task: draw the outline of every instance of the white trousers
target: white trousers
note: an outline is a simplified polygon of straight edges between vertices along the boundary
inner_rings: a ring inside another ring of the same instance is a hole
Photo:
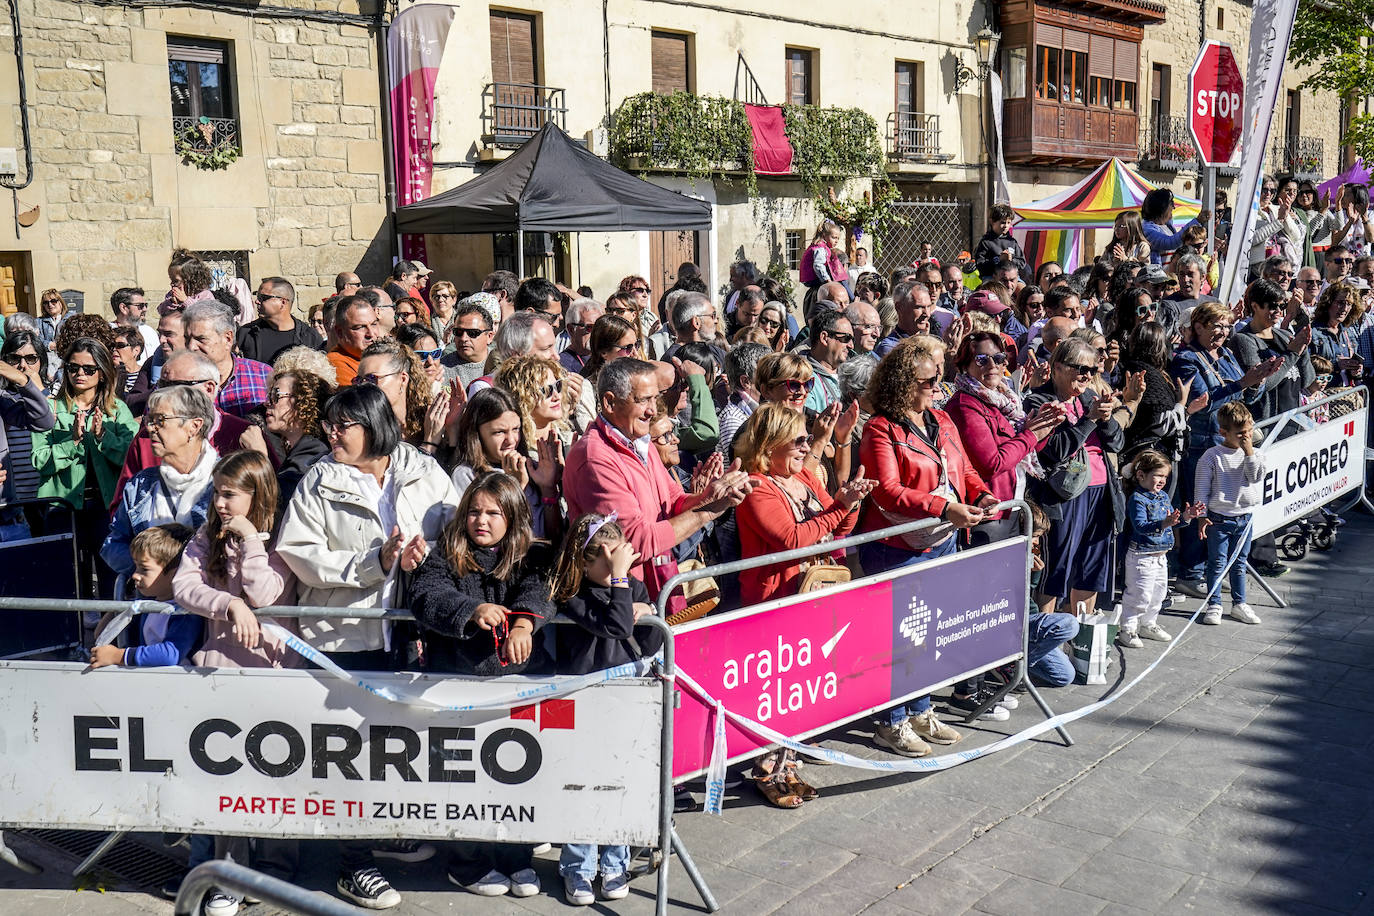
[[[1122,599],[1122,626],[1134,630],[1156,621],[1167,593],[1168,573],[1166,552],[1146,552],[1128,548],[1125,562],[1125,577],[1126,583]]]

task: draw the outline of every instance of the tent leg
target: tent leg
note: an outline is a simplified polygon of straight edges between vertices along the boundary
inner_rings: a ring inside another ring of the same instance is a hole
[[[516,237],[517,247],[517,282],[523,281],[525,277],[524,248],[524,233],[522,229],[517,229]]]

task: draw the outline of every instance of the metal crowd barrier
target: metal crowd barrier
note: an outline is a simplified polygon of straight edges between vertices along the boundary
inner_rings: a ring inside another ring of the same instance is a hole
[[[219,888],[246,895],[302,916],[359,916],[373,911],[362,909],[333,898],[316,894],[290,883],[227,860],[211,860],[196,866],[183,879],[174,904],[174,916],[198,916],[203,897],[213,888]]]

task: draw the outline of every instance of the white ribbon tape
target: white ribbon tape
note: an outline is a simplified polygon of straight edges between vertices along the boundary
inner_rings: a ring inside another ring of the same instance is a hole
[[[713,748],[706,778],[706,788],[705,811],[710,814],[722,815],[726,773],[726,740],[725,725],[726,711],[720,702],[716,700],[714,704],[713,741]]]
[[[349,673],[299,637],[277,624],[263,622],[260,629],[279,639],[300,655],[339,679],[353,684],[383,699],[409,706],[434,710],[459,712],[504,709],[564,695],[617,678],[645,676],[649,670],[650,660],[639,660],[613,668],[584,675],[568,675],[535,680],[531,683],[514,688],[507,693],[485,699],[479,703],[459,704],[444,704],[429,699],[421,693],[374,683]]]

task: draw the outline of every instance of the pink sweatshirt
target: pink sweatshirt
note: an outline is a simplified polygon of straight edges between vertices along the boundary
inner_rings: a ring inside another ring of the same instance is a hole
[[[209,667],[300,667],[304,660],[282,642],[264,633],[257,649],[249,649],[237,644],[227,615],[233,597],[240,597],[252,608],[295,603],[296,581],[290,570],[274,551],[269,553],[261,540],[254,539],[242,543],[230,542],[228,549],[225,581],[212,583],[205,564],[210,545],[203,526],[187,547],[173,582],[174,599],[185,609],[208,619],[203,645],[192,657],[195,665]],[[261,623],[278,623],[294,633],[297,629],[294,619],[282,621],[262,616]]]

